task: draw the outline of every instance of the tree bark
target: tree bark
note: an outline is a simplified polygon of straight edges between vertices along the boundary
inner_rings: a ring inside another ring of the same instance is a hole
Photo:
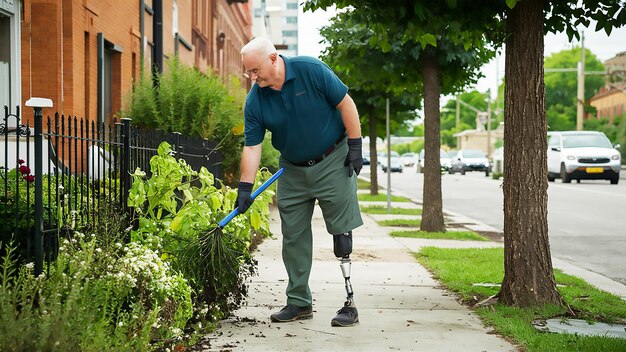
[[[548,304],[562,305],[563,301],[556,288],[549,247],[547,213],[547,139],[544,72],[543,0],[526,0],[518,2],[510,12],[506,23],[509,36],[506,42],[505,67],[506,84],[505,89],[504,182],[504,261],[505,273],[498,300],[506,305],[524,307]]]
[[[370,105],[368,108],[369,124],[369,137],[370,143],[369,147],[370,157],[370,195],[378,195],[378,189],[377,166],[378,161],[377,158],[377,128],[375,107]]]
[[[440,169],[440,110],[439,112],[441,85],[437,54],[425,52],[423,60],[424,94],[424,127],[425,143],[424,147],[425,151],[424,175],[423,198],[423,208],[421,225],[420,229],[423,231],[434,232],[441,232],[445,231],[442,207],[441,176]]]

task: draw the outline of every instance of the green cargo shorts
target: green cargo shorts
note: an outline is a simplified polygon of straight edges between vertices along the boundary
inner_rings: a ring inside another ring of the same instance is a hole
[[[347,142],[343,141],[333,152],[320,162],[312,166],[296,166],[281,158],[280,166],[285,168],[285,172],[278,180],[277,193],[278,205],[281,221],[283,238],[282,257],[289,278],[289,282],[286,290],[287,296],[287,303],[299,306],[307,306],[312,304],[312,297],[308,283],[312,264],[312,234],[311,221],[316,199],[318,201],[323,214],[327,231],[331,234],[339,234],[349,232],[363,224],[358,203],[356,175],[348,178],[348,171],[344,163],[348,150]]]

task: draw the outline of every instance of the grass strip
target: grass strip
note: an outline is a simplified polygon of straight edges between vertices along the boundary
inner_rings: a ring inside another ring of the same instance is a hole
[[[376,222],[381,226],[387,226],[408,227],[417,227],[421,225],[421,220],[417,219],[390,219],[386,220],[380,220]]]
[[[362,194],[358,194],[358,197],[359,201],[387,201],[387,195],[385,194],[371,195],[372,194],[360,193]],[[398,196],[392,195],[391,197],[391,201],[396,202],[410,202],[408,201],[410,200],[405,197]]]
[[[526,308],[509,307],[499,304],[478,308],[474,311],[489,325],[493,327],[498,333],[511,338],[520,345],[522,350],[530,352],[549,351],[553,352],[586,351],[592,352],[609,351],[626,351],[626,339],[620,339],[607,337],[544,333],[538,331],[530,324],[537,318],[545,319],[561,316],[565,313],[564,308],[553,306]],[[473,286],[474,283],[501,283],[504,273],[502,248],[474,249],[448,249],[432,247],[424,247],[415,256],[422,264],[426,266],[443,285],[455,292],[466,302],[471,303],[482,300],[499,292],[499,287]],[[626,302],[616,296],[596,288],[576,277],[564,274],[558,270],[554,270],[556,280],[559,285],[558,289],[564,299],[576,313],[578,318],[593,321],[603,321],[608,323],[626,320]]]
[[[357,185],[358,189],[367,189],[369,190],[371,186],[371,183],[368,181],[362,180],[364,179],[357,178]]]
[[[437,232],[430,232],[418,230],[414,231],[394,231],[389,234],[393,237],[418,238],[429,239],[442,239],[453,240],[476,241],[488,241],[488,239],[474,232],[468,231],[459,231]]]
[[[372,205],[370,206],[361,206],[361,211],[365,213],[374,214],[383,214],[406,215],[422,215],[422,208],[408,208],[390,207],[390,213],[387,212],[387,206]]]

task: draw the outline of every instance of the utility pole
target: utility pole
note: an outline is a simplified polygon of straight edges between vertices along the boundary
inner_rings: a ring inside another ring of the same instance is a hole
[[[457,131],[457,133],[460,127],[460,100],[459,95],[456,95],[456,121],[455,127]]]
[[[581,37],[581,60],[578,65],[577,105],[576,130],[583,130],[584,98],[585,71],[585,55],[584,36],[584,32],[582,32]]]
[[[488,158],[491,154],[492,145],[491,142],[491,104],[490,89],[488,89],[487,96],[487,148],[487,156]]]

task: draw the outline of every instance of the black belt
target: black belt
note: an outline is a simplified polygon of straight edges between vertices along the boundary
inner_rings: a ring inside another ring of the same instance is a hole
[[[340,136],[340,137],[337,141],[326,150],[323,154],[318,157],[311,159],[310,160],[298,163],[291,163],[294,165],[303,167],[307,167],[312,166],[320,162],[334,151],[339,144],[346,138],[346,134],[344,134]]]

